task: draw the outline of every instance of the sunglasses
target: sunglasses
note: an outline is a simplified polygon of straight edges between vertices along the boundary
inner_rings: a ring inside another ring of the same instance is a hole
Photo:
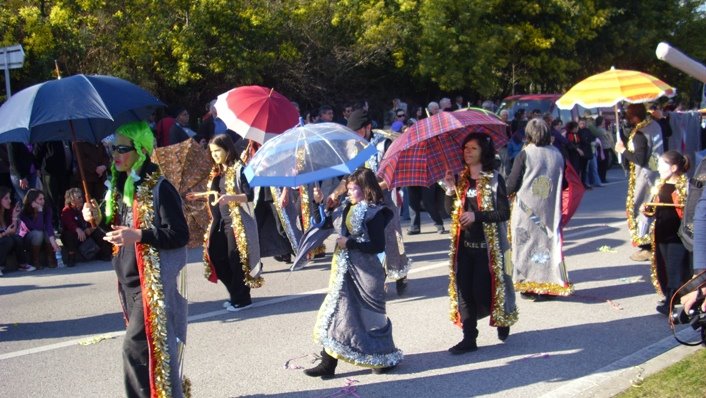
[[[399,118],[401,117],[405,117],[405,115],[403,114],[399,114],[395,115]]]
[[[135,150],[135,147],[131,146],[123,145],[112,145],[111,150],[120,154],[125,154]]]

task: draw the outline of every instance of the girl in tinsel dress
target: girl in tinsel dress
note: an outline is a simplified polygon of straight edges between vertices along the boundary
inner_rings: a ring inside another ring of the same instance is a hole
[[[658,293],[665,295],[665,301],[659,304],[656,309],[662,314],[669,315],[673,308],[671,301],[672,296],[681,285],[690,279],[691,271],[688,253],[677,233],[683,216],[683,205],[686,201],[688,181],[686,174],[689,168],[689,159],[676,151],[672,150],[666,152],[659,158],[657,168],[660,175],[656,185],[653,189],[653,201],[643,206],[643,213],[654,218],[651,229],[653,251],[651,261],[651,271],[652,281]]]
[[[395,367],[403,358],[402,352],[395,347],[392,336],[392,325],[386,314],[384,285],[386,274],[377,255],[385,250],[384,228],[392,218],[391,211],[384,204],[383,193],[372,171],[363,167],[350,175],[347,184],[349,202],[345,204],[341,233],[336,242],[336,249],[333,255],[329,291],[320,309],[314,332],[315,340],[323,346],[321,364],[304,372],[310,377],[332,378],[339,359],[364,367],[372,368],[374,373],[383,373]]]

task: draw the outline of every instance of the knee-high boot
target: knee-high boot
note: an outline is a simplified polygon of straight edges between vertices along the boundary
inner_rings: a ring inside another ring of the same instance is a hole
[[[46,254],[48,262],[48,267],[51,268],[56,268],[58,264],[55,255],[54,250],[52,246],[49,242],[45,242],[44,247]]]
[[[31,264],[37,269],[43,269],[45,266],[44,261],[43,263],[41,253],[42,249],[42,245],[32,245],[30,249],[31,259],[32,263]]]
[[[304,373],[309,376],[314,377],[320,377],[323,379],[328,379],[333,378],[335,373],[335,369],[337,365],[338,360],[326,353],[326,351],[322,349],[321,356],[321,361],[316,367],[305,370]]]

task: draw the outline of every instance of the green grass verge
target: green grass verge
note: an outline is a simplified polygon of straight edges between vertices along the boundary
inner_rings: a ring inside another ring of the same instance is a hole
[[[648,377],[641,383],[637,386],[632,386],[627,390],[617,395],[616,398],[679,398],[706,397],[706,350],[702,349],[675,364],[655,374]]]

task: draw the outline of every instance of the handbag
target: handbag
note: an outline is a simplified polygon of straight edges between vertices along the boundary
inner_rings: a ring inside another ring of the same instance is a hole
[[[91,260],[99,253],[100,249],[99,245],[91,238],[87,237],[84,241],[79,244],[78,250],[82,257],[86,260]]]

